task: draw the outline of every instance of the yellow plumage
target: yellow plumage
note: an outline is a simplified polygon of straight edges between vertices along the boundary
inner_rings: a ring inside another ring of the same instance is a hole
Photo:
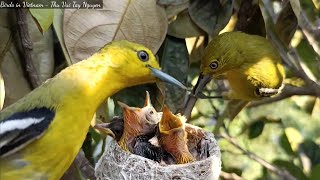
[[[225,110],[218,120],[214,132],[217,133],[225,118],[232,120],[251,100],[258,100],[265,97],[269,97],[278,93],[283,81],[285,74],[284,68],[281,63],[281,59],[279,54],[269,41],[263,37],[255,35],[251,35],[240,32],[228,32],[215,37],[208,45],[205,50],[201,63],[201,70],[202,74],[199,79],[195,93],[199,93],[211,78],[218,79],[225,78],[228,82],[230,87],[229,91],[222,94],[223,98],[230,100]]]
[[[239,32],[228,32],[220,35],[211,41],[208,45],[204,53],[201,64],[201,70],[204,75],[209,75],[214,78],[221,77],[221,76],[227,79],[230,85],[231,90],[224,96],[229,99],[253,100],[263,97],[264,95],[260,96],[257,91],[262,88],[261,92],[268,89],[279,89],[284,78],[284,69],[281,63],[280,57],[276,49],[271,44],[269,41],[262,37],[254,35],[250,35]]]
[[[42,85],[15,103],[3,110],[0,115],[0,122],[15,113],[27,111],[36,108],[45,107],[54,111],[55,115],[51,123],[41,137],[12,154],[0,158],[0,179],[6,179],[10,180],[21,179],[51,179],[55,180],[60,178],[72,162],[81,147],[94,114],[98,106],[108,97],[120,90],[124,88],[140,84],[151,83],[156,82],[156,77],[151,74],[160,67],[150,50],[140,45],[124,41],[109,43],[97,53],[85,60],[71,66],[67,68],[53,78],[47,81]],[[148,59],[144,58],[147,53]]]

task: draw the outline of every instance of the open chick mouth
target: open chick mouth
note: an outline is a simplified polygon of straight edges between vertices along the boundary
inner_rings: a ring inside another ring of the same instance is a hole
[[[183,126],[183,122],[177,117],[173,114],[165,107],[163,113],[162,118],[159,124],[160,130],[162,132],[167,132],[173,129],[175,129],[179,128]]]

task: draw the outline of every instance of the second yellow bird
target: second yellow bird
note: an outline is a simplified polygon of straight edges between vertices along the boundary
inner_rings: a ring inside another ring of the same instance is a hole
[[[277,51],[268,40],[263,37],[255,35],[250,35],[240,32],[228,32],[218,36],[209,43],[204,53],[201,64],[201,70],[203,77],[203,81],[207,81],[212,78],[226,78],[230,86],[230,91],[224,94],[225,99],[253,100],[271,96],[278,93],[285,75],[283,67],[281,63],[281,59]],[[205,83],[202,83],[202,87],[198,88],[202,88]]]

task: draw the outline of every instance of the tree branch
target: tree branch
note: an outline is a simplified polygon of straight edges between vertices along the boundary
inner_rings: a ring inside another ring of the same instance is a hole
[[[231,180],[243,180],[243,178],[234,173],[229,173],[222,171],[221,170],[220,177],[224,178],[222,179]]]
[[[295,178],[285,170],[281,170],[281,169],[271,164],[265,160],[255,154],[251,152],[246,150],[239,145],[234,138],[233,138],[226,133],[222,133],[221,136],[234,146],[239,149],[239,150],[250,158],[257,162],[270,171],[287,180],[295,180]]]
[[[313,87],[309,86],[311,85],[307,86],[298,87],[288,84],[286,84],[280,94],[271,98],[267,98],[259,101],[254,101],[250,103],[247,107],[250,108],[262,105],[267,104],[285,99],[295,95],[308,95],[313,96],[320,97],[320,87],[318,84]]]
[[[21,64],[26,67],[24,68],[27,74],[28,80],[30,82],[33,89],[37,87],[41,84],[37,71],[33,63],[31,53],[33,49],[33,44],[30,37],[26,17],[27,9],[23,8],[17,8],[15,9],[16,13],[17,23],[17,27],[19,34],[23,51],[23,58],[21,58]],[[20,0],[16,0],[16,2],[20,3]]]

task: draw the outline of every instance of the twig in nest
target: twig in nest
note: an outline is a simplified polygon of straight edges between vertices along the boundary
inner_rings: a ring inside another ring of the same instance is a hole
[[[23,8],[16,8],[15,11],[16,11],[17,23],[17,27],[20,37],[22,47],[23,51],[23,58],[21,58],[22,63],[20,64],[25,65],[25,70],[27,74],[28,79],[31,84],[32,88],[34,88],[38,87],[41,83],[38,74],[34,65],[32,59],[31,53],[33,49],[33,44],[30,37],[26,17],[27,9]],[[16,2],[21,2],[18,0],[16,0]]]
[[[225,133],[221,133],[221,136],[238,149],[244,154],[246,155],[250,158],[257,162],[270,171],[276,174],[284,179],[289,180],[295,180],[295,178],[289,173],[285,170],[280,169],[277,167],[271,164],[265,160],[253,153],[247,150],[246,150],[239,145],[234,138],[228,135],[227,132]]]

